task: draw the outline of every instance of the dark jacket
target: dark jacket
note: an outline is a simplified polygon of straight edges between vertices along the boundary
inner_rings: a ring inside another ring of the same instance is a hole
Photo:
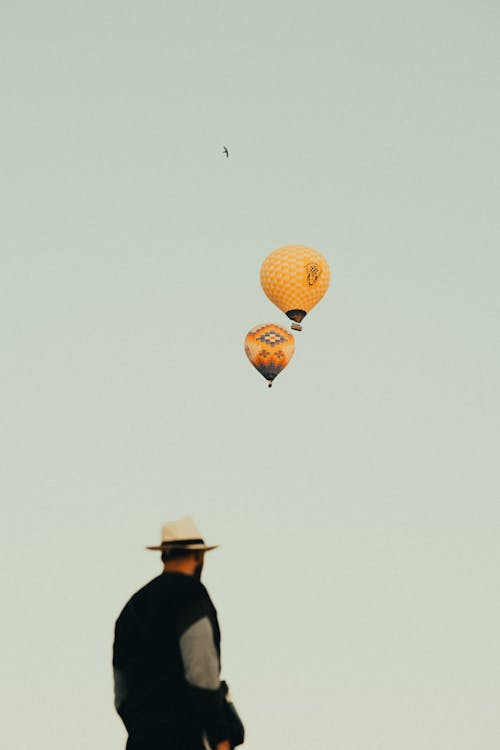
[[[192,740],[193,747],[199,747],[202,735],[206,734],[212,745],[228,737],[220,680],[220,634],[216,611],[204,586],[194,577],[178,573],[163,573],[134,594],[122,611],[116,622],[113,652],[113,662],[115,686],[115,706],[131,737],[156,732],[167,740],[169,736]]]

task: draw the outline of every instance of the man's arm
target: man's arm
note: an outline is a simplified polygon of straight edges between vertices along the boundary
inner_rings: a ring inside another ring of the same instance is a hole
[[[186,681],[190,689],[191,700],[199,719],[211,742],[219,750],[230,750],[229,735],[224,708],[224,698],[220,685],[220,662],[214,639],[214,633],[207,603],[201,598],[185,613],[179,626],[179,645]]]

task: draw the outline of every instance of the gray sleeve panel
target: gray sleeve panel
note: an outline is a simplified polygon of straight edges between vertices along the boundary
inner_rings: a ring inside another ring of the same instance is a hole
[[[114,691],[115,701],[114,699],[115,708],[119,711],[120,707],[124,702],[128,695],[128,687],[125,672],[115,667],[113,671],[114,671]]]
[[[211,690],[217,690],[220,684],[219,677],[220,668],[218,655],[215,646],[212,627],[209,618],[205,616],[198,620],[185,630],[180,638],[180,647],[186,679],[194,687]]]

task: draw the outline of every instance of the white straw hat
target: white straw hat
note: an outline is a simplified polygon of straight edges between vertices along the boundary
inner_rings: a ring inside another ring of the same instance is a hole
[[[161,545],[145,547],[149,550],[163,550],[174,549],[199,550],[208,551],[216,548],[219,545],[206,545],[199,530],[191,517],[184,517],[178,520],[167,522],[163,525],[162,530]]]

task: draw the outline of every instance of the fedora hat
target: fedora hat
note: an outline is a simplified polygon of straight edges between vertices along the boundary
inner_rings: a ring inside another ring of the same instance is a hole
[[[145,548],[149,550],[162,550],[174,549],[197,550],[208,551],[216,548],[219,545],[207,545],[202,537],[200,532],[192,518],[188,517],[184,517],[178,520],[167,522],[163,525],[160,545],[150,546]]]

